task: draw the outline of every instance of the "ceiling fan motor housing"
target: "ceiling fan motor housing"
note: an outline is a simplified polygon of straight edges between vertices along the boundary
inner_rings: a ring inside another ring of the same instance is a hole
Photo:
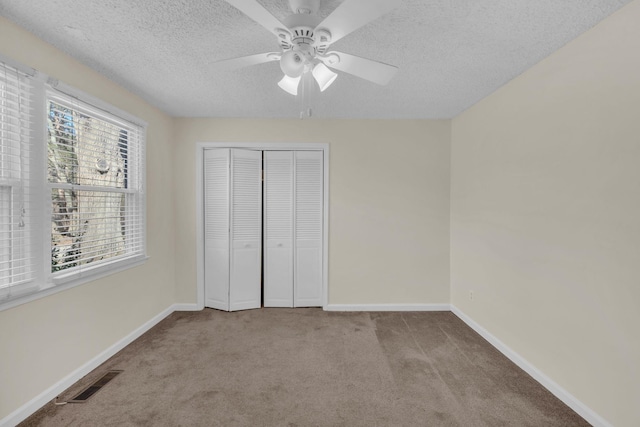
[[[326,50],[330,43],[331,35],[326,29],[315,30],[321,20],[317,15],[306,13],[296,13],[286,18],[283,23],[286,25],[290,32],[291,38],[291,49],[300,54],[305,58],[307,64],[311,63],[317,54],[323,54]]]

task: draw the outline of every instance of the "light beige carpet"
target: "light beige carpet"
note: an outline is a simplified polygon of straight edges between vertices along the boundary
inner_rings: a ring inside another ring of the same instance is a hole
[[[392,313],[345,313],[325,312],[320,309],[264,309],[230,313],[206,309],[200,312],[176,312],[60,396],[60,400],[70,399],[111,368],[124,371],[85,403],[60,406],[48,404],[23,423],[30,426],[416,426],[588,426],[585,421],[497,351],[451,312]]]

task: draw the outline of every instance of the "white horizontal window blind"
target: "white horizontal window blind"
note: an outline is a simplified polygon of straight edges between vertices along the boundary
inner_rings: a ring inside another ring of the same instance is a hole
[[[33,90],[31,77],[0,61],[0,295],[5,298],[11,296],[12,289],[32,280],[33,276],[35,260],[30,247],[33,219],[29,201],[32,190],[29,179],[30,151],[32,140],[32,122]]]
[[[47,97],[47,137],[48,179],[51,201],[51,269],[55,281],[75,277],[102,265],[110,265],[116,261],[128,259],[136,259],[145,255],[144,163],[144,132],[143,128],[71,97],[51,91]]]

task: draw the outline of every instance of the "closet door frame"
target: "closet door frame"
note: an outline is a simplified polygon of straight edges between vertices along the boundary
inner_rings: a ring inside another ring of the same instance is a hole
[[[329,143],[259,143],[253,142],[239,143],[217,142],[198,142],[196,146],[196,163],[195,167],[196,177],[196,239],[197,299],[195,309],[199,310],[204,308],[205,285],[204,276],[204,247],[205,243],[204,232],[204,150],[218,148],[237,148],[260,151],[323,151],[323,231],[322,236],[323,242],[322,277],[322,307],[326,311],[328,303],[329,272],[328,268],[329,220]]]

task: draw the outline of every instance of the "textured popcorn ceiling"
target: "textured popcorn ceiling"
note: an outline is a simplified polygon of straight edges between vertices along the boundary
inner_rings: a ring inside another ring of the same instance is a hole
[[[215,61],[246,55],[278,50],[275,36],[222,0],[0,0],[0,14],[11,20],[172,115],[182,117],[298,117],[298,100],[276,86],[282,75],[277,61],[230,72],[215,67]],[[404,0],[399,8],[338,41],[333,49],[396,65],[401,69],[387,87],[379,86],[341,72],[332,86],[313,99],[314,116],[322,118],[452,118],[626,4],[631,0]],[[289,14],[288,0],[259,0],[277,18],[282,19]],[[342,0],[323,0],[319,14],[326,17]]]

